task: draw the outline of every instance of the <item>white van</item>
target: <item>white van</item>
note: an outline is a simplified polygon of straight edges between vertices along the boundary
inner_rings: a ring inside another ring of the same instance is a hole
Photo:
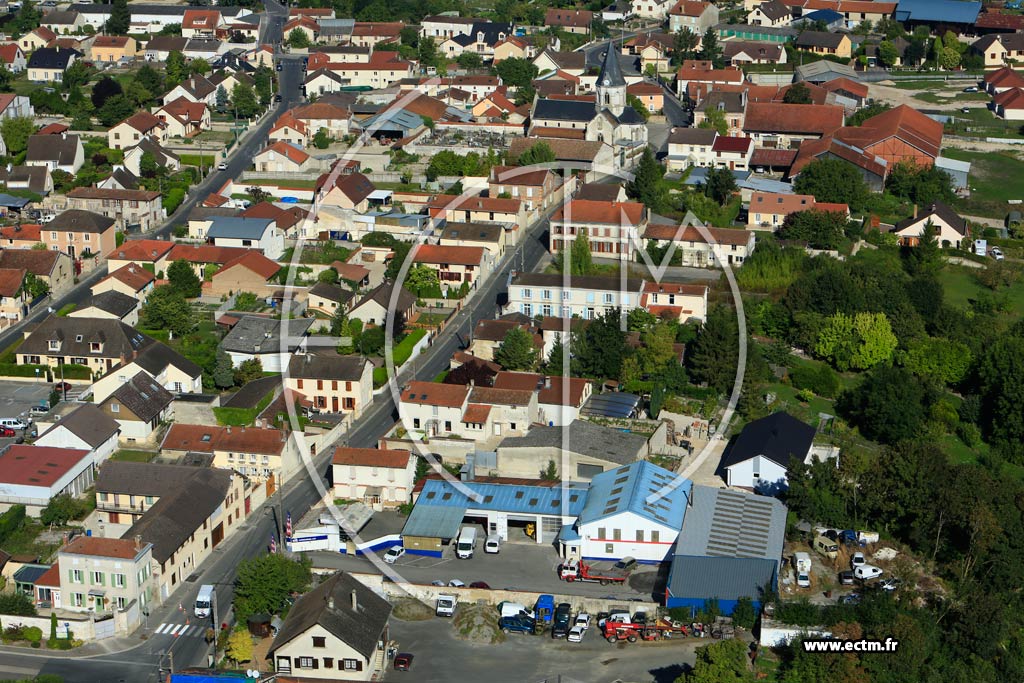
[[[793,562],[796,573],[796,580],[798,587],[805,588],[810,587],[810,580],[809,576],[811,568],[811,560],[809,554],[805,552],[796,552],[793,557]]]
[[[457,597],[452,595],[440,594],[437,599],[435,612],[437,616],[446,617],[453,617],[457,603]]]
[[[475,549],[476,539],[476,528],[472,527],[462,527],[456,543],[456,556],[460,559],[468,559],[472,557]]]
[[[487,537],[485,543],[485,547],[484,549],[486,553],[494,554],[499,553],[501,541],[500,536],[496,534],[492,534]]]
[[[18,430],[24,430],[28,428],[29,424],[23,420],[18,418],[4,418],[0,420],[0,426]]]
[[[207,584],[203,584],[200,588],[194,607],[194,613],[196,617],[206,619],[210,617],[214,598],[214,593],[215,589],[213,585]]]
[[[865,581],[877,578],[882,575],[883,571],[878,567],[867,564],[863,564],[854,568],[854,577],[859,580]]]
[[[534,612],[528,609],[523,604],[505,601],[499,604],[500,618],[523,616],[529,617],[531,619],[535,618]]]

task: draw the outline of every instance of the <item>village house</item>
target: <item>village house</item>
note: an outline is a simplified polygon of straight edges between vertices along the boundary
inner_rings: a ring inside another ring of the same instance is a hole
[[[852,50],[852,42],[847,34],[805,30],[798,35],[793,45],[799,49],[811,52],[816,54],[829,55],[844,58],[850,58]]]
[[[396,316],[402,315],[405,320],[410,320],[415,313],[416,305],[416,297],[403,287],[397,286],[394,282],[385,281],[363,296],[352,308],[349,314],[350,319],[360,320],[364,325],[371,325],[384,326],[389,315]]]
[[[499,262],[505,251],[506,237],[504,228],[500,225],[479,223],[475,224],[447,222],[438,237],[438,245],[443,246],[485,248],[493,262]]]
[[[673,245],[674,250],[680,253],[682,266],[699,267],[711,267],[718,263],[734,265],[740,265],[753,253],[755,246],[755,235],[752,231],[722,228],[689,226],[660,223],[650,223],[642,235],[644,240],[653,240],[658,247]]]
[[[548,8],[545,15],[544,26],[554,26],[571,33],[587,35],[591,34],[591,26],[594,16],[593,11],[568,8]]]
[[[64,364],[82,365],[90,368],[93,374],[104,375],[123,363],[131,361],[137,353],[147,346],[157,342],[117,320],[61,317],[51,315],[41,322],[17,349],[18,363],[22,365],[44,365],[55,367]]]
[[[265,482],[273,478],[280,479],[283,474],[291,474],[300,466],[297,447],[287,432],[280,429],[238,426],[216,426],[176,423],[170,426],[160,445],[160,454],[173,458],[181,458],[189,454],[204,454],[212,458],[212,466],[237,472],[254,482]]]
[[[268,258],[274,260],[279,259],[284,250],[284,236],[282,231],[276,228],[274,220],[259,218],[246,218],[231,216],[215,216],[206,232],[206,239],[215,246],[258,249]]]
[[[120,426],[119,441],[131,444],[150,441],[161,423],[169,422],[173,417],[172,403],[175,397],[147,373],[139,372],[118,388],[98,405],[105,414],[118,422]]]
[[[897,223],[892,230],[899,238],[901,244],[905,246],[916,246],[927,229],[931,229],[939,245],[944,248],[960,248],[961,242],[971,236],[968,222],[942,201],[935,201],[920,212],[915,204],[913,215]]]
[[[791,104],[768,102],[748,102],[743,124],[743,132],[755,141],[755,146],[782,149],[797,147],[803,140],[822,138],[833,134],[843,126],[845,110],[840,106],[807,104]]]
[[[417,457],[408,451],[366,448],[355,448],[339,446],[335,450],[332,462],[332,476],[334,495],[339,498],[361,501],[373,510],[393,509],[410,501],[415,479]]]
[[[161,122],[165,124],[168,136],[186,138],[197,135],[204,130],[209,130],[211,126],[211,118],[210,107],[204,102],[194,102],[185,97],[180,97],[169,101],[163,106],[155,110],[154,114]]]
[[[85,162],[83,145],[78,135],[69,135],[64,132],[59,135],[44,135],[36,134],[29,137],[25,162],[29,166],[45,166],[50,172],[60,170],[73,175],[77,174]]]
[[[25,54],[29,54],[39,49],[44,48],[58,37],[52,30],[44,26],[40,26],[22,35],[19,39],[18,43]]]
[[[36,83],[62,83],[65,71],[83,54],[76,50],[56,47],[41,47],[32,52],[27,64],[28,76],[29,81]]]
[[[107,255],[108,271],[113,272],[131,263],[158,275],[164,273],[169,263],[169,254],[174,246],[174,242],[163,240],[128,240]]]
[[[74,449],[22,444],[9,444],[0,451],[0,508],[6,510],[16,504],[24,505],[28,516],[37,517],[53,497],[65,495],[78,499],[93,484],[95,468],[91,451],[84,449]]]
[[[837,204],[817,202],[813,195],[786,194],[769,192],[753,192],[749,203],[747,229],[753,229],[777,231],[783,224],[787,216],[794,213],[814,209],[827,212],[839,212],[849,216],[849,207],[845,204]]]
[[[286,142],[279,141],[273,143],[252,157],[257,172],[300,173],[310,170],[313,158],[300,148]]]
[[[328,316],[333,317],[339,313],[347,313],[355,302],[355,293],[342,287],[324,282],[319,282],[308,290],[307,311],[320,312]]]
[[[139,322],[139,312],[141,305],[139,301],[133,297],[115,290],[108,290],[97,295],[91,296],[80,304],[72,311],[66,314],[70,317],[95,318],[103,318],[121,321],[130,326],[137,326]]]
[[[101,35],[95,37],[90,48],[91,59],[95,62],[108,63],[116,63],[121,61],[134,59],[138,53],[138,46],[136,40],[129,36],[115,36]]]
[[[327,172],[319,176],[315,185],[319,206],[334,206],[345,209],[350,209],[359,213],[365,212],[369,209],[370,199],[376,189],[373,183],[362,173],[338,174],[334,181],[333,185],[329,185],[331,173]]]
[[[115,611],[126,612],[133,606],[134,623],[129,622],[126,626],[131,630],[141,624],[141,612],[157,601],[157,591],[152,570],[152,544],[133,538],[116,539],[79,535],[60,549],[57,554],[57,564],[60,568],[60,587],[55,596],[51,594],[50,601],[54,607],[72,612],[87,613],[97,618],[112,615]]]
[[[428,244],[421,244],[415,248],[413,260],[414,264],[423,264],[436,271],[443,291],[449,288],[458,288],[464,284],[473,285],[477,280],[486,278],[490,271],[493,259],[487,250],[481,247],[460,246],[447,246]]]
[[[107,133],[108,145],[111,149],[126,149],[138,144],[145,138],[149,138],[157,143],[165,143],[168,137],[167,124],[155,115],[143,110],[138,112],[121,122],[110,128]]]
[[[91,291],[94,296],[107,291],[116,291],[133,298],[143,304],[155,287],[155,275],[143,267],[130,263],[112,272],[92,286]]]
[[[702,324],[706,321],[708,306],[708,287],[704,285],[653,282],[645,281],[641,293],[640,305],[645,310],[660,319],[676,320],[682,324],[693,320]]]
[[[617,309],[624,316],[638,306],[642,282],[638,280],[627,280],[624,284],[618,277],[596,276],[577,276],[567,277],[559,274],[537,273],[519,273],[510,281],[506,313],[520,313],[530,318],[537,316],[568,318],[578,317],[584,320],[592,320]]]
[[[27,61],[23,49],[16,43],[8,43],[0,46],[0,61],[11,73],[18,74],[25,70],[27,66]]]
[[[126,359],[111,372],[93,383],[91,391],[95,401],[103,401],[132,378],[143,372],[174,395],[202,393],[202,369],[197,365],[169,347],[159,342],[146,344],[135,356]],[[119,297],[126,296],[114,290],[94,295],[93,300],[114,296]]]
[[[226,264],[211,275],[208,285],[204,283],[203,290],[205,295],[222,296],[230,296],[243,292],[250,292],[264,299],[280,287],[273,279],[281,269],[280,265],[255,250],[248,250],[243,254]]]
[[[161,193],[157,191],[124,189],[104,189],[89,187],[77,187],[67,193],[69,209],[80,209],[114,219],[116,228],[122,231],[135,230],[147,232],[159,226],[165,217],[161,199]]]
[[[54,297],[59,297],[71,289],[74,283],[74,274],[71,259],[64,253],[53,250],[30,249],[18,248],[16,249],[3,249],[0,253],[0,268],[22,270],[46,284],[49,289],[49,293]]]
[[[25,269],[6,268],[0,267],[0,327],[5,327],[23,319],[28,312],[27,292],[23,288],[26,273]]]
[[[563,185],[560,178],[553,170],[503,166],[493,166],[488,181],[489,197],[518,199],[523,201],[527,212],[545,208],[558,197],[557,190]]]
[[[637,236],[642,233],[647,221],[647,210],[642,204],[634,202],[604,202],[574,199],[557,210],[550,218],[550,249],[553,254],[569,249],[578,236],[585,233],[588,239],[591,253],[597,258],[613,258],[631,262]]]
[[[368,359],[358,356],[339,356],[331,348],[330,353],[307,353],[294,355],[289,361],[286,387],[301,395],[312,403],[313,408],[319,412],[348,413],[354,420],[367,408],[372,400],[373,384],[373,366]]]
[[[668,11],[669,23],[669,30],[673,35],[685,28],[697,36],[703,36],[708,28],[717,24],[719,20],[719,8],[713,3],[700,0],[680,0]]]
[[[41,232],[42,241],[48,248],[58,250],[68,254],[74,260],[90,256],[94,256],[101,260],[116,247],[116,223],[115,219],[82,209],[69,209],[57,215]]]

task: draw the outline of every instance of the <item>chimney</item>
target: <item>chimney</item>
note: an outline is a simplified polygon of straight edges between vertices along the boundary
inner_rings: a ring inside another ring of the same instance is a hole
[[[62,131],[61,136],[63,140],[66,140],[67,136],[67,131]]]
[[[550,376],[546,376],[544,379],[544,388],[546,389],[550,389],[551,387],[551,380]]]
[[[915,203],[913,206],[913,218],[917,220],[918,214],[918,205]]]
[[[472,388],[475,386],[475,380],[471,378],[469,381],[469,385],[471,389]]]
[[[229,434],[231,433],[231,428],[232,427],[228,426],[226,428],[226,433]]]
[[[134,537],[135,549],[137,550],[141,550],[142,546],[142,540],[141,535],[135,535]]]
[[[357,592],[354,588],[351,592],[351,606],[353,611],[358,611],[358,605]]]
[[[334,599],[333,595],[329,595],[327,599],[327,605],[328,609],[333,610],[334,608]]]

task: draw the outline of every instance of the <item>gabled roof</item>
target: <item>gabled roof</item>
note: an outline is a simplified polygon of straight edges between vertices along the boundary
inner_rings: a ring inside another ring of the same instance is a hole
[[[150,202],[161,197],[161,193],[157,191],[111,188],[81,187],[71,189],[67,194],[68,198],[102,200],[129,201]]]
[[[191,123],[203,121],[207,112],[207,105],[202,102],[194,102],[183,96],[163,105],[159,111],[165,112],[179,121],[183,123]]]
[[[347,573],[338,572],[299,598],[291,608],[270,648],[271,653],[303,635],[317,624],[365,658],[371,659],[386,627],[393,605]]]
[[[280,271],[280,265],[257,251],[251,250],[224,265],[213,277],[215,278],[228,270],[237,266],[243,267],[261,277],[265,280],[268,280]]]
[[[174,246],[173,242],[165,240],[141,239],[143,240],[128,240],[107,255],[108,259],[137,261],[154,263],[170,252]]]
[[[837,132],[836,137],[846,143],[864,149],[892,137],[896,137],[933,158],[939,156],[943,133],[943,124],[906,105],[900,105],[865,120],[860,126],[843,128]]]
[[[421,244],[415,249],[414,262],[419,263],[442,264],[451,264],[469,266],[478,266],[484,261],[485,247],[459,246],[447,246],[428,244]]]
[[[273,226],[273,221],[269,219],[236,217],[230,216],[216,216],[212,220],[207,232],[208,237],[212,238],[239,239],[250,239],[261,240],[266,231]]]
[[[102,405],[109,405],[113,403],[119,403],[127,408],[142,422],[150,422],[157,418],[174,400],[174,396],[145,372],[139,372],[126,383],[122,385],[104,401]]]
[[[712,3],[698,0],[679,0],[669,11],[669,15],[693,17],[700,17]]]
[[[455,408],[460,407],[467,401],[470,391],[468,386],[421,381],[411,381],[402,389],[400,402],[423,405],[430,405]]]
[[[279,353],[284,348],[293,349],[299,344],[298,339],[305,335],[314,322],[313,318],[302,318],[283,321],[278,319],[249,315],[244,315],[223,339],[221,345],[224,350],[250,354],[269,353]],[[286,340],[282,340],[282,334],[288,335]]]
[[[120,425],[112,418],[107,415],[96,405],[92,403],[84,403],[56,423],[40,436],[41,439],[51,432],[61,429],[66,429],[92,447],[97,448],[120,432]]]
[[[96,356],[90,350],[90,343],[95,342],[103,343],[102,357],[109,358],[118,356],[129,359],[148,346],[158,342],[118,320],[91,318],[63,317],[52,315],[42,321],[25,340],[18,349],[18,353],[46,356],[54,355],[84,357]],[[56,351],[49,351],[49,341],[60,341],[60,348]]]
[[[54,161],[61,166],[71,165],[75,162],[80,143],[78,135],[55,136],[47,135],[31,135],[28,140],[26,162],[41,161]]]
[[[758,6],[762,14],[769,19],[776,21],[791,16],[792,12],[785,4],[776,0],[770,0]]]
[[[289,376],[294,378],[305,379],[332,380],[357,382],[361,380],[365,371],[368,360],[361,356],[350,355],[346,356],[339,355],[332,350],[328,352],[318,353],[298,353],[289,360],[288,368]]]
[[[604,202],[588,200],[573,199],[568,204],[561,207],[551,216],[550,220],[558,222],[567,221],[577,224],[590,223],[623,226],[636,226],[642,223],[645,213],[645,208],[643,204],[636,202]]]
[[[589,524],[624,513],[632,513],[675,530],[682,526],[686,511],[687,499],[693,485],[692,481],[685,479],[676,483],[677,474],[644,460],[639,460],[628,465],[601,473],[592,479],[586,502],[579,516],[578,525]],[[655,498],[663,490],[665,495]]]
[[[130,39],[128,36],[99,35],[95,37],[93,41],[92,48],[94,49],[98,47],[114,47],[123,48],[127,46]]]
[[[174,423],[168,431],[161,445],[161,450],[210,453],[216,451],[227,451],[237,453],[265,455],[280,455],[287,441],[287,434],[284,430],[265,428],[227,427],[178,423]]]
[[[101,280],[97,284],[104,282],[111,279],[115,279],[127,285],[137,292],[141,291],[147,286],[155,281],[155,275],[143,267],[130,263],[123,266]]]
[[[841,106],[805,104],[786,104],[763,102],[750,102],[747,107],[743,128],[747,132],[812,134],[823,136],[833,133],[843,125],[844,117],[844,110]]]
[[[846,34],[807,30],[800,33],[795,42],[796,47],[804,47],[834,49],[838,48],[844,39],[848,40]]]
[[[353,308],[353,317],[359,317],[354,315],[355,311],[368,302],[373,301],[375,302],[386,310],[391,310],[391,301],[396,284],[388,281],[382,283],[366,294]],[[398,291],[395,306],[395,310],[400,311],[405,311],[416,303],[416,297],[403,287],[398,287]]]
[[[403,450],[368,448],[357,448],[340,446],[335,449],[332,465],[379,467],[393,469],[405,469],[413,456],[409,451]]]
[[[155,377],[161,374],[171,365],[194,380],[202,375],[202,369],[196,364],[165,344],[159,342],[150,345],[143,349],[135,358],[134,363]]]
[[[70,209],[59,214],[47,224],[47,231],[60,231],[82,233],[103,233],[114,225],[115,220],[90,211],[75,209]]]
[[[79,535],[58,551],[63,555],[79,555],[127,560],[133,560],[148,549],[149,545],[137,544],[135,540],[130,538],[103,538],[95,536]]]
[[[225,264],[239,257],[249,250],[241,247],[226,247],[211,245],[198,245],[174,244],[168,257],[171,261],[184,260],[194,263],[202,263]]]
[[[812,445],[816,429],[785,412],[778,412],[747,424],[733,443],[723,456],[720,467],[724,469],[759,456],[765,457],[784,468],[788,467],[791,456],[803,461]]]
[[[923,212],[919,212],[916,217],[910,217],[896,223],[894,231],[898,233],[913,225],[926,223],[933,217],[939,218],[963,236],[969,235],[969,227],[965,219],[960,216],[953,208],[941,201],[936,201],[927,206]]]
[[[357,205],[367,199],[376,189],[375,185],[363,173],[340,173],[335,180],[334,186],[346,196],[352,204]],[[330,177],[330,173],[324,173],[316,180],[316,191],[323,191]]]
[[[115,290],[106,290],[83,301],[73,313],[78,314],[93,308],[109,313],[121,319],[141,306],[139,301],[133,297]]]
[[[0,253],[0,268],[11,269],[22,269],[36,276],[49,277],[60,256],[59,252],[52,250],[30,249],[3,249]]]
[[[24,444],[12,444],[0,452],[0,483],[36,487],[50,487],[57,483],[61,477],[84,460],[91,457],[90,450],[28,445]]]
[[[0,267],[0,296],[5,297],[14,297],[20,290],[25,277],[26,271],[23,269]]]
[[[345,303],[352,299],[354,295],[351,291],[329,283],[323,282],[319,282],[309,290],[308,294],[339,303]]]
[[[20,54],[23,56],[20,46],[15,43],[7,43],[9,44],[0,45],[0,61],[1,61],[7,64],[12,64]]]
[[[594,12],[587,10],[582,10],[571,8],[548,8],[545,15],[544,26],[566,26],[582,28],[589,28],[593,20]]]
[[[83,56],[78,50],[44,47],[34,51],[29,59],[28,64],[28,69],[65,70],[75,58]]]

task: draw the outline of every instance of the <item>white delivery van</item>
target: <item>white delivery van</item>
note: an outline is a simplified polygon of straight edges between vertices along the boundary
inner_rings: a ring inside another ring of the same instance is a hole
[[[194,613],[196,617],[205,619],[210,617],[214,598],[214,593],[215,589],[213,585],[205,584],[200,587],[194,607]]]
[[[507,601],[504,601],[499,604],[500,618],[525,616],[531,619],[535,618],[534,612],[530,610],[521,604]]]
[[[879,567],[867,564],[863,564],[858,566],[853,570],[855,578],[859,580],[866,581],[882,576],[883,572]]]
[[[452,595],[442,594],[438,596],[436,606],[436,615],[444,617],[453,617],[457,602],[457,598]]]
[[[486,553],[495,554],[500,552],[501,539],[500,536],[496,534],[492,534],[487,537],[485,543],[485,547],[484,549]]]
[[[476,540],[476,528],[472,527],[462,527],[456,543],[456,556],[460,559],[468,559],[472,557],[475,548]]]

